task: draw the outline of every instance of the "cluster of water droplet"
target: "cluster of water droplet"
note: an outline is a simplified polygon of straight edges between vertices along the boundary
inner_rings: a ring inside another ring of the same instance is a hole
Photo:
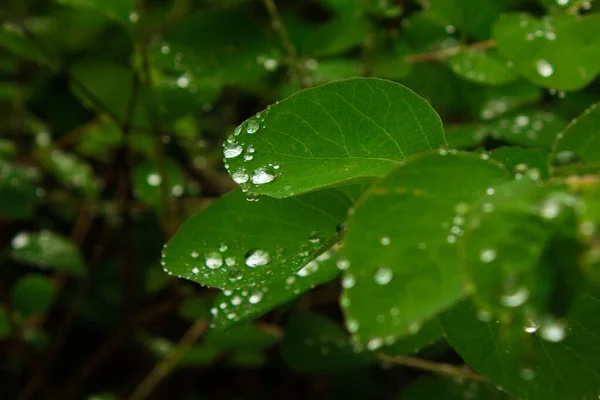
[[[538,112],[533,115],[527,115],[521,114],[514,117],[500,119],[490,127],[490,135],[495,139],[501,140],[505,134],[516,135],[524,134],[528,138],[532,140],[537,139],[539,135],[543,130],[546,124],[555,121],[556,118],[553,114],[545,112]]]

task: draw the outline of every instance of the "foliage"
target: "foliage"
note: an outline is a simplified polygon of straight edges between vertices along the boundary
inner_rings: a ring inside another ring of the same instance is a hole
[[[600,395],[600,95],[600,12],[593,0],[427,0],[316,0],[297,2],[266,0],[25,0],[11,0],[1,9],[0,44],[0,338],[6,398],[98,399],[191,398],[332,398],[594,400]]]

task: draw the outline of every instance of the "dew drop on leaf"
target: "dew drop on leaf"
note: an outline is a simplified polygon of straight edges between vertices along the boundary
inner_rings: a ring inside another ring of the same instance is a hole
[[[539,330],[539,334],[541,338],[547,341],[556,343],[562,341],[566,336],[566,326],[559,321],[551,320],[542,324]]]
[[[259,290],[254,290],[256,291],[253,291],[249,298],[248,302],[252,304],[256,304],[258,303],[262,300],[263,296],[263,292]]]
[[[221,254],[217,252],[210,252],[212,253],[207,253],[205,256],[205,265],[210,269],[216,269],[220,268],[223,264],[223,260]]]
[[[252,249],[246,253],[245,257],[246,259],[245,263],[248,267],[253,268],[266,265],[271,261],[270,255],[265,251],[258,249]]]
[[[243,184],[247,182],[249,178],[248,174],[245,170],[241,169],[236,171],[232,174],[232,179],[238,184]]]
[[[253,184],[259,185],[271,182],[277,177],[266,168],[262,167],[261,168],[257,168],[252,174],[250,178]]]
[[[233,143],[226,143],[224,147],[224,157],[227,158],[233,158],[238,156],[242,153],[243,149],[243,147],[239,144],[235,142],[231,142]]]
[[[546,60],[541,59],[537,61],[536,66],[538,73],[543,77],[550,77],[554,72],[554,67]]]
[[[376,271],[374,276],[374,280],[376,284],[383,285],[387,285],[393,278],[393,272],[390,268],[386,267],[379,267]]]
[[[493,262],[496,258],[497,255],[495,250],[487,248],[488,249],[483,249],[480,253],[480,260],[484,263],[488,263]]]
[[[246,125],[246,127],[245,129],[248,134],[253,134],[258,131],[259,127],[259,123],[257,121],[253,120],[249,120]]]

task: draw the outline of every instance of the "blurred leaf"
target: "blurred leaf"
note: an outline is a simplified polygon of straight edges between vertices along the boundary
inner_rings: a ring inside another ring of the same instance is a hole
[[[88,197],[96,197],[98,189],[96,179],[92,167],[86,162],[70,153],[58,150],[53,150],[49,155],[44,157],[43,161],[46,166],[59,181],[68,188],[75,188],[79,190]]]
[[[567,122],[551,113],[543,111],[525,111],[493,121],[489,124],[490,134],[492,137],[509,143],[526,147],[531,147],[551,150],[558,135],[567,127]]]
[[[282,357],[287,366],[292,370],[303,373],[330,373],[363,368],[373,364],[377,361],[375,353],[357,353],[352,347],[350,339],[341,327],[331,320],[322,315],[305,313],[307,314],[295,314],[290,318],[285,327],[285,335],[281,347]]]
[[[497,56],[496,53],[479,51],[468,51],[459,53],[449,59],[450,66],[453,72],[462,77],[470,81],[481,84],[494,85],[503,85],[515,81],[519,76],[508,66],[506,61]]]
[[[421,329],[415,334],[404,338],[397,341],[391,345],[382,347],[379,351],[393,357],[394,356],[411,355],[429,346],[442,339],[442,331],[436,318],[425,323]]]
[[[591,82],[600,71],[600,53],[596,50],[600,44],[600,14],[593,14],[582,17],[571,15],[559,15],[547,17],[541,20],[527,14],[508,14],[501,17],[494,27],[494,38],[497,43],[499,51],[507,60],[513,62],[516,70],[533,82],[541,86],[563,90],[576,90],[584,87]]]
[[[279,279],[256,289],[251,287],[233,290],[225,290],[215,301],[215,307],[211,310],[214,316],[213,322],[217,328],[224,328],[237,322],[259,317],[277,307],[299,297],[316,286],[334,279],[340,273],[331,252],[327,251],[311,261],[300,270],[284,279]]]
[[[286,197],[351,180],[363,180],[383,175],[407,157],[418,152],[445,146],[445,140],[439,116],[424,100],[408,89],[393,82],[371,78],[340,81],[300,92],[272,106],[241,124],[229,138],[225,146],[228,169],[236,182],[255,194],[266,194],[276,197]],[[240,154],[244,150],[252,156],[250,160]]]
[[[181,197],[184,191],[184,179],[183,174],[177,163],[173,159],[166,158],[164,161],[164,171],[166,178],[161,175],[157,165],[154,161],[146,161],[137,165],[133,171],[133,187],[135,196],[141,201],[154,207],[160,207],[161,203],[161,185],[167,185],[167,193],[169,197]]]
[[[598,316],[600,299],[594,294],[585,292],[580,294],[573,310],[564,323],[560,321],[550,320],[540,326],[530,323],[524,326],[517,323],[503,324],[495,319],[484,323],[478,319],[476,308],[467,300],[442,317],[443,328],[451,345],[471,367],[517,398],[533,400],[596,399],[600,390],[600,342],[597,333],[600,329]]]
[[[36,274],[27,274],[14,283],[11,288],[11,305],[14,310],[24,316],[28,316],[32,314],[45,312],[51,305],[54,299],[55,291],[50,280],[42,275]]]
[[[41,191],[36,186],[38,174],[36,170],[29,168],[22,168],[4,160],[0,159],[0,215],[12,219],[19,219],[26,218],[32,214],[37,204],[40,200]]]
[[[115,20],[127,26],[137,22],[140,16],[135,11],[133,1],[135,0],[53,0],[57,3],[78,8],[87,8],[98,11]]]
[[[211,330],[206,333],[205,343],[219,348],[224,351],[240,351],[263,350],[273,345],[278,341],[278,337],[272,333],[265,331],[254,325],[250,324],[238,324],[226,330]]]
[[[542,94],[539,87],[524,80],[519,80],[506,85],[497,86],[478,87],[479,91],[472,92],[468,89],[465,89],[467,93],[473,93],[469,97],[469,105],[482,120],[491,120],[507,113],[517,110],[540,100]]]
[[[554,154],[554,164],[566,164],[575,162],[592,163],[600,163],[600,109],[597,102],[589,108],[579,117],[571,122],[565,131],[560,136],[556,143]]]
[[[361,191],[359,185],[325,190],[283,200],[278,200],[266,197],[257,202],[248,201],[243,193],[238,190],[224,196],[207,208],[186,221],[164,249],[163,264],[166,272],[209,286],[232,290],[261,289],[275,281],[280,281],[296,273],[311,260],[328,248],[337,240],[337,227],[344,221],[347,211]]]
[[[195,296],[184,299],[184,300],[179,307],[178,312],[179,316],[184,319],[191,321],[194,321],[200,319],[210,319],[210,314],[209,310],[210,306],[207,298]]]
[[[502,147],[492,151],[490,154],[491,157],[499,161],[505,166],[507,170],[513,171],[517,178],[521,178],[527,176],[535,180],[540,178],[545,180],[550,177],[549,165],[548,161],[549,155],[547,151],[539,149],[532,149],[513,147]]]
[[[466,381],[449,378],[430,376],[423,376],[414,381],[404,388],[397,398],[399,400],[415,400],[434,399],[443,394],[445,400],[462,400],[466,399],[475,400],[510,400],[511,397],[491,385],[485,383],[473,381]]]
[[[2,306],[0,306],[0,341],[10,336],[12,333],[13,327],[12,329],[12,324],[10,320],[10,316],[6,309]]]
[[[53,63],[40,48],[37,43],[32,42],[26,35],[21,27],[9,21],[4,21],[0,29],[0,46],[5,48],[19,56],[43,65],[52,66]]]
[[[40,233],[21,232],[14,237],[11,243],[12,247],[11,256],[16,261],[37,266],[43,269],[48,269],[62,271],[77,276],[82,275],[84,270],[84,261],[77,246],[68,239],[56,233],[43,229]]]
[[[468,209],[471,203],[487,195],[493,187],[507,181],[509,174],[496,162],[466,153],[455,155],[441,149],[439,154],[428,154],[414,157],[371,187],[362,197],[349,222],[342,253],[346,263],[342,283],[344,290],[341,300],[347,325],[355,340],[373,350],[384,344],[391,344],[401,337],[416,334],[424,323],[462,298],[465,294],[456,252],[456,242],[461,240],[464,209]]]
[[[308,54],[315,56],[335,55],[348,50],[362,43],[369,29],[369,25],[363,14],[356,12],[348,12],[317,27],[312,30],[306,39],[306,43],[301,48],[302,53]]]
[[[489,133],[488,128],[482,124],[462,124],[458,125],[445,126],[445,130],[446,136],[449,148],[454,149],[469,149],[483,144]]]

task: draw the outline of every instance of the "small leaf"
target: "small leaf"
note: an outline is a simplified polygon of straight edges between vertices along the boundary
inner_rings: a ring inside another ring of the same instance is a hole
[[[208,208],[198,213],[187,221],[165,247],[163,264],[167,272],[209,286],[232,290],[242,290],[257,289],[295,274],[311,260],[331,246],[337,237],[337,227],[345,220],[346,212],[361,191],[359,185],[350,187],[329,189],[293,198],[280,200],[266,197],[257,202],[247,200],[244,194],[238,190],[222,197]],[[248,200],[257,200],[253,196]]]
[[[600,298],[595,294],[583,292],[565,322],[550,320],[541,326],[534,324],[521,326],[517,323],[507,325],[495,320],[483,322],[477,318],[478,312],[471,302],[465,301],[441,318],[444,331],[450,344],[471,367],[517,398],[532,400],[597,399],[600,388],[600,340],[596,332],[600,331],[600,324],[597,316],[600,311]]]
[[[341,327],[331,320],[318,314],[294,314],[285,326],[285,334],[281,349],[283,359],[290,369],[304,373],[329,373],[345,371],[361,368],[374,364],[377,360],[375,353],[357,353],[353,349],[350,339]]]
[[[559,133],[564,130],[567,124],[563,119],[558,117],[551,113],[542,111],[526,111],[507,116],[492,122],[489,124],[490,134],[493,138],[524,147],[531,147],[551,150]]]
[[[539,20],[528,14],[508,14],[501,17],[494,26],[494,36],[500,53],[508,60],[514,63],[515,70],[533,82],[541,86],[563,90],[575,90],[583,88],[591,82],[600,71],[600,53],[596,50],[600,44],[600,14],[596,13],[582,17],[571,15],[560,15],[552,16]]]
[[[371,78],[343,80],[300,92],[268,108],[239,126],[225,144],[225,155],[228,169],[235,181],[253,193],[284,197],[338,184],[347,180],[370,179],[384,174],[408,156],[425,150],[438,148],[446,145],[442,126],[438,115],[424,100],[403,86],[389,81]]]
[[[53,66],[53,62],[49,60],[45,53],[40,50],[39,46],[28,38],[22,28],[16,24],[9,21],[4,21],[0,27],[0,47],[3,47],[16,54],[22,57],[43,65]]]
[[[348,328],[359,343],[367,343],[368,348],[375,349],[387,342],[392,343],[400,337],[416,333],[424,323],[459,300],[465,293],[456,253],[456,243],[462,235],[464,220],[463,215],[472,203],[492,192],[493,187],[507,181],[511,175],[497,163],[472,154],[448,155],[446,150],[440,150],[440,154],[430,154],[414,157],[371,187],[363,196],[349,222],[342,252],[344,275],[341,283],[345,287],[341,300]]]
[[[559,137],[556,143],[554,154],[554,163],[558,165],[574,163],[574,162],[593,163],[600,163],[600,108],[597,103],[586,110],[582,115],[571,122],[568,127]]]
[[[11,288],[11,303],[14,310],[22,315],[26,317],[32,314],[41,313],[47,310],[51,305],[54,299],[55,291],[50,280],[43,276],[38,274],[28,274],[18,280]]]
[[[414,400],[435,399],[443,393],[443,400],[463,400],[467,399],[474,400],[511,400],[510,396],[500,391],[492,385],[485,383],[473,381],[466,381],[448,378],[432,376],[422,376],[404,388],[398,397],[398,400]]]
[[[448,61],[453,72],[462,77],[470,81],[481,84],[494,85],[503,85],[515,81],[519,77],[507,63],[507,62],[493,53],[480,51],[468,51],[457,54],[452,57]]]
[[[533,180],[548,179],[550,176],[548,161],[549,155],[547,151],[540,149],[533,149],[513,147],[501,147],[490,152],[490,156],[503,164],[508,171],[513,171],[517,180],[526,177]]]
[[[80,276],[84,270],[84,262],[77,246],[68,239],[58,234],[45,230],[38,233],[21,232],[14,237],[11,243],[12,248],[11,257],[15,260],[22,263],[34,265],[44,269],[49,269],[63,271],[73,275]]]
[[[425,323],[417,333],[399,340],[391,345],[382,347],[379,351],[393,357],[414,354],[442,339],[442,331],[436,318]]]
[[[29,168],[25,168],[19,167],[11,163],[0,159],[0,215],[12,219],[19,219],[26,218],[33,213],[34,208],[40,200],[40,196],[43,192],[35,186],[37,182],[38,175],[36,170]]]

